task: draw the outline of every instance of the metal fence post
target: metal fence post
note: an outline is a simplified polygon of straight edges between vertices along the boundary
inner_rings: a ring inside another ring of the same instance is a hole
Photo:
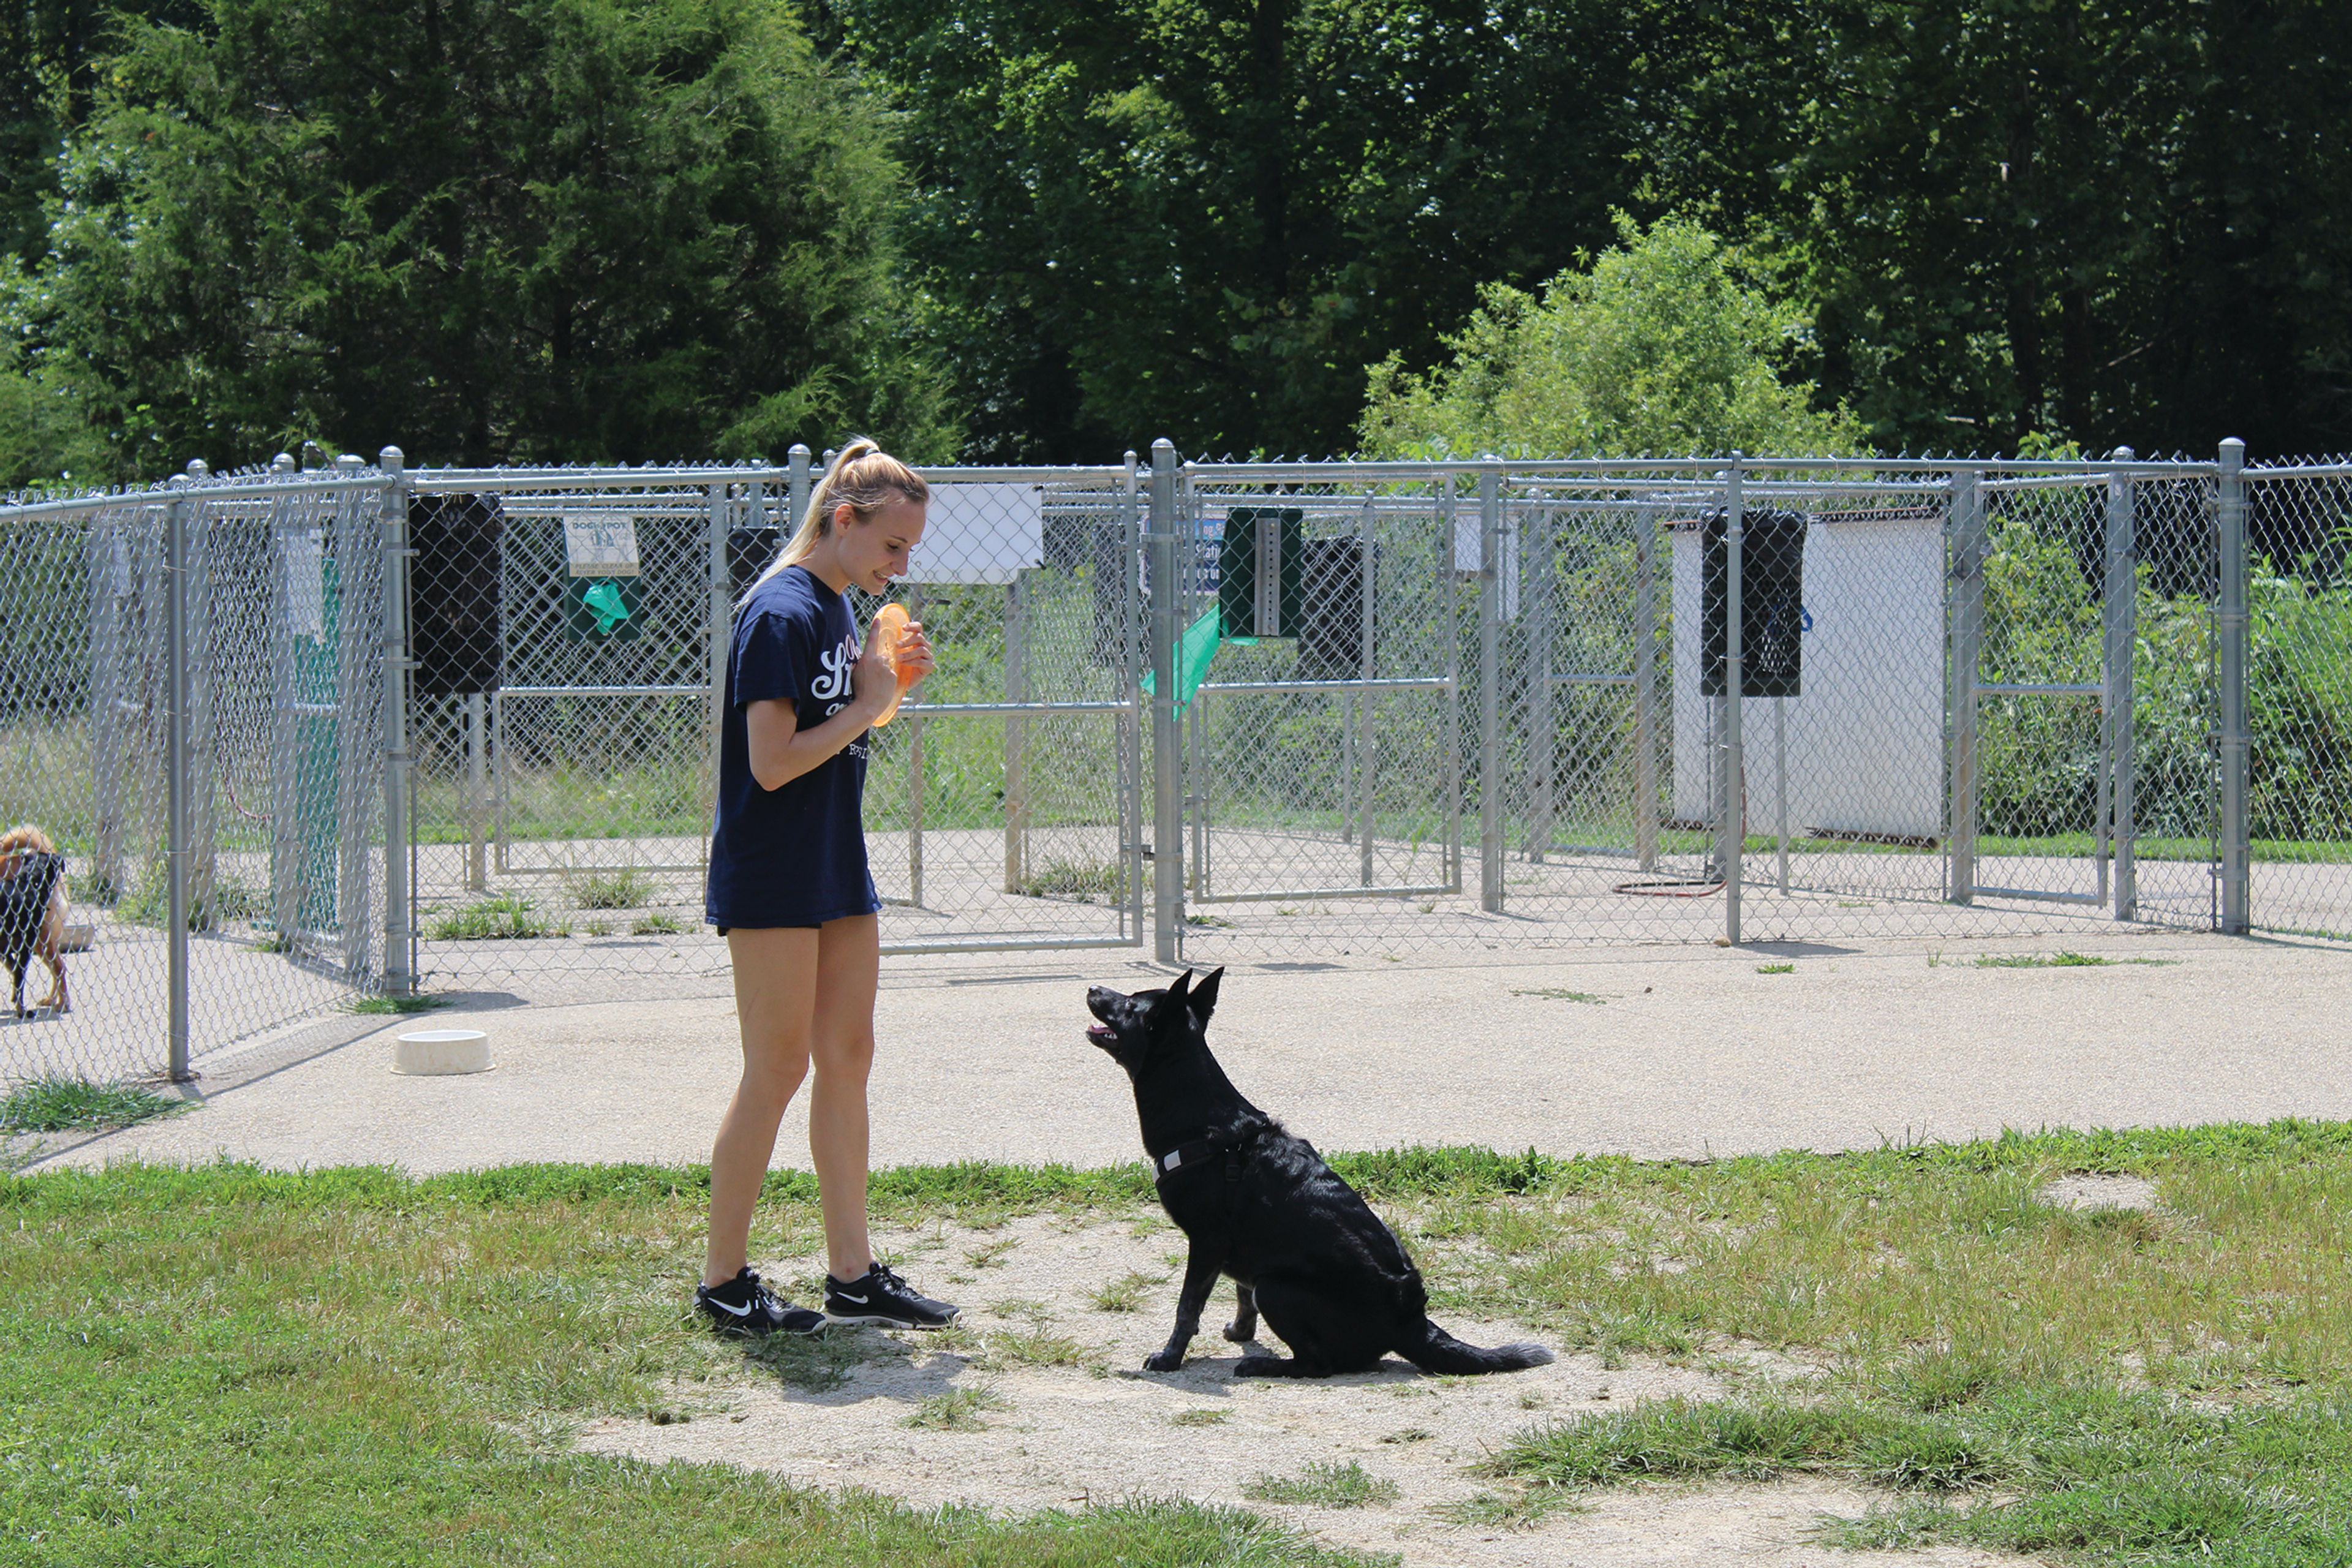
[[[811,451],[804,444],[795,443],[789,450],[787,463],[788,506],[786,514],[779,522],[779,547],[787,542],[797,529],[809,503],[811,489]]]
[[[1645,873],[1655,871],[1660,825],[1657,761],[1658,719],[1656,668],[1656,511],[1654,500],[1643,500],[1635,512],[1636,573],[1633,625],[1634,730],[1633,787],[1635,851],[1639,868]]]
[[[187,799],[185,827],[189,848],[188,887],[191,916],[206,930],[216,926],[218,907],[218,833],[215,753],[217,731],[211,666],[214,645],[210,527],[199,503],[190,502],[181,568],[184,604],[185,694],[189,717],[185,727]],[[191,460],[186,471],[199,484],[210,474],[203,460]]]
[[[1504,900],[1504,846],[1500,699],[1500,638],[1503,583],[1501,557],[1503,472],[1499,463],[1483,468],[1479,479],[1481,546],[1479,592],[1481,738],[1480,742],[1481,909],[1488,912],[1501,912]]]
[[[1003,734],[1003,891],[1020,894],[1026,879],[1025,856],[1028,807],[1025,771],[1024,724],[1018,715],[1006,715]],[[1023,573],[1015,569],[1006,588],[1003,666],[1004,700],[1008,703],[1024,702],[1029,696],[1025,661],[1027,633]]]
[[[379,455],[379,470],[383,479],[380,512],[383,603],[383,739],[385,764],[383,989],[394,996],[412,994],[415,982],[413,963],[410,861],[410,755],[408,741],[408,671],[411,665],[407,619],[409,547],[404,456],[400,447],[386,446]]]
[[[715,799],[720,767],[727,665],[730,647],[732,591],[730,547],[736,508],[728,485],[717,482],[708,486],[708,625],[706,628],[707,663],[709,687],[706,738],[707,774],[702,799]],[[749,503],[754,518],[758,513],[757,499]]]
[[[1444,747],[1448,826],[1446,843],[1448,892],[1459,896],[1464,889],[1465,873],[1463,755],[1461,710],[1460,573],[1456,568],[1456,475],[1450,470],[1444,475],[1438,499],[1437,531],[1441,560],[1445,563],[1445,732]]]
[[[1744,532],[1742,487],[1744,455],[1735,450],[1727,475],[1725,553],[1726,575],[1723,754],[1724,789],[1718,843],[1725,899],[1726,939],[1736,947],[1741,940],[1742,864],[1745,826],[1745,790],[1743,734],[1743,552]]]
[[[188,719],[188,542],[190,500],[185,492],[186,478],[175,475],[165,517],[166,679],[166,835],[168,1005],[168,1078],[177,1083],[190,1080],[190,960]]]
[[[1152,711],[1154,782],[1153,874],[1155,902],[1155,958],[1169,964],[1179,961],[1183,902],[1181,758],[1183,737],[1178,713],[1175,644],[1178,592],[1176,455],[1171,441],[1163,437],[1153,441],[1147,540],[1150,547],[1150,653],[1154,687]]]
[[[2217,500],[2218,566],[2216,635],[2218,644],[2221,887],[2220,930],[2228,934],[2245,934],[2250,929],[2251,838],[2249,807],[2251,736],[2248,724],[2250,617],[2248,602],[2243,441],[2230,437],[2220,444]]]
[[[2134,481],[2125,467],[2137,459],[2133,448],[2122,446],[2114,450],[2107,487],[2104,605],[2107,731],[2114,824],[2114,914],[2118,921],[2136,919],[2136,896],[2134,731],[2136,607],[2137,594]]]
[[[1118,719],[1120,745],[1122,862],[1127,879],[1127,917],[1131,928],[1122,933],[1141,944],[1146,920],[1143,870],[1142,755],[1143,699],[1138,657],[1142,638],[1140,481],[1138,455],[1131,449],[1125,453],[1119,495],[1118,562],[1120,574],[1119,648],[1117,664],[1123,697],[1130,706]]]
[[[1964,468],[1954,473],[1949,499],[1948,689],[1948,839],[1950,900],[1958,905],[1972,905],[1975,889],[1979,787],[1979,679],[1983,629],[1985,560],[1989,544],[1980,471]]]

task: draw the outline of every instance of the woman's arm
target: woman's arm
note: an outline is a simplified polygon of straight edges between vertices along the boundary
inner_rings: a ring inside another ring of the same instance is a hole
[[[745,709],[750,768],[755,782],[762,790],[773,791],[830,760],[868,728],[887,705],[898,676],[871,635],[852,671],[853,698],[839,710],[806,731],[798,730],[795,702],[787,699],[756,700]],[[898,651],[900,661],[928,675],[933,662],[929,645],[918,626],[910,628]]]

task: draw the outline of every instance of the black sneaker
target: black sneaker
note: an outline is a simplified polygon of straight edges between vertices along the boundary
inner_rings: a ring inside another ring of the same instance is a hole
[[[907,1329],[929,1330],[946,1327],[959,1314],[957,1306],[929,1299],[911,1289],[890,1268],[877,1262],[858,1279],[845,1283],[826,1277],[825,1316],[829,1322],[845,1324],[871,1324]]]
[[[695,1292],[695,1305],[720,1332],[754,1336],[781,1332],[804,1335],[816,1333],[827,1325],[824,1314],[786,1303],[761,1281],[761,1276],[746,1266],[733,1279],[719,1287],[699,1286]]]

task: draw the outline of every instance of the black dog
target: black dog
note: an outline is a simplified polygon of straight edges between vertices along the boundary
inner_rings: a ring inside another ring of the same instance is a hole
[[[53,972],[52,1004],[62,1006],[65,994],[62,961],[58,954],[60,917],[53,917],[52,906],[65,867],[64,857],[54,853],[21,851],[7,854],[8,867],[0,877],[0,963],[11,973],[13,1006],[19,1019],[28,1016],[24,999],[26,975],[35,953],[39,952]]]
[[[1235,1279],[1240,1310],[1223,1335],[1236,1343],[1254,1341],[1258,1313],[1293,1352],[1291,1359],[1251,1354],[1236,1364],[1235,1376],[1318,1377],[1373,1368],[1391,1350],[1431,1373],[1465,1373],[1517,1370],[1551,1363],[1552,1352],[1533,1342],[1484,1350],[1455,1341],[1427,1318],[1424,1281],[1397,1237],[1307,1144],[1239,1095],[1214,1058],[1204,1039],[1223,971],[1220,968],[1194,989],[1190,971],[1171,987],[1126,994],[1098,986],[1089,989],[1087,1006],[1099,1021],[1086,1036],[1124,1067],[1131,1080],[1162,1206],[1190,1239],[1191,1251],[1171,1338],[1144,1365],[1155,1373],[1181,1369],[1212,1287],[1221,1272]]]

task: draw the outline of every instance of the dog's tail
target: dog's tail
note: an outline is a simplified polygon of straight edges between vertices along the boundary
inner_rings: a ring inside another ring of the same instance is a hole
[[[1536,1342],[1519,1342],[1486,1350],[1458,1341],[1425,1318],[1418,1342],[1399,1347],[1399,1352],[1424,1371],[1434,1373],[1467,1374],[1516,1371],[1551,1363],[1555,1359],[1553,1351]]]

